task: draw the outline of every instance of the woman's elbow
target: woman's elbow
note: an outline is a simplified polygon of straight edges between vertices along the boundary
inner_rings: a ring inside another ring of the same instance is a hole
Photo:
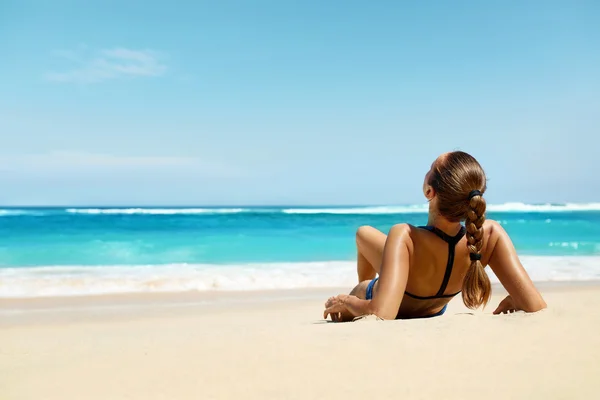
[[[547,308],[547,304],[544,299],[540,296],[539,300],[529,303],[531,304],[527,304],[521,309],[524,311],[528,313],[532,313],[540,311]]]
[[[540,297],[540,300],[538,304],[537,311],[540,311],[547,308],[547,304],[544,299]]]
[[[370,315],[374,315],[384,320],[395,320],[397,316],[397,312],[395,312],[389,309],[386,309],[386,307],[378,307],[371,302],[369,309],[369,313]]]

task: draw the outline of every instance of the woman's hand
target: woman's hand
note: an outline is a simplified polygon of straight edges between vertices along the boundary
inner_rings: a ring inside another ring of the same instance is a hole
[[[342,294],[337,296],[329,298],[325,304],[324,319],[327,319],[327,316],[330,315],[333,322],[337,322],[342,321],[342,314],[348,311],[345,303],[349,296],[350,295]]]
[[[501,314],[512,313],[519,310],[516,306],[514,301],[510,295],[509,295],[499,303],[498,307],[496,309],[493,313],[494,314]]]

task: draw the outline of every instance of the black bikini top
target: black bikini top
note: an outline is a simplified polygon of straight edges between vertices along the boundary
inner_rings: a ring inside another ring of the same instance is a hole
[[[448,243],[448,247],[449,251],[447,264],[444,277],[441,285],[436,295],[426,297],[414,295],[405,291],[405,294],[413,298],[422,300],[453,297],[460,293],[460,291],[456,293],[447,295],[444,294],[451,275],[453,266],[455,253],[455,246],[463,237],[466,231],[464,225],[460,230],[456,236],[450,236],[434,226],[422,226],[418,228],[425,229],[435,234],[444,241]]]

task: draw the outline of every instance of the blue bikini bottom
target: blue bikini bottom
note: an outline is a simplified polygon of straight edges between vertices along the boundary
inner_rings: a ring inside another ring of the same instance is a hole
[[[372,300],[373,296],[373,288],[376,282],[379,278],[378,277],[372,280],[371,280],[367,287],[366,292],[366,300]],[[440,316],[445,313],[445,312],[447,308],[447,303],[440,311],[434,314],[430,315],[415,317],[411,317],[410,319],[417,318],[429,318],[433,317]],[[401,318],[404,319],[408,319],[410,318]]]

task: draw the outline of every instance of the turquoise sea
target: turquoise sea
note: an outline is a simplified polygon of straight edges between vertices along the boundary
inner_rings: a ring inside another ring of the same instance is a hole
[[[354,262],[355,254],[354,233],[360,225],[372,225],[386,232],[393,224],[404,222],[419,225],[426,224],[426,205],[409,206],[337,207],[228,207],[148,208],[126,207],[104,208],[0,208],[0,297],[47,296],[153,291],[282,289],[287,288],[349,286],[355,282]],[[600,204],[549,204],[533,205],[512,203],[488,206],[487,218],[498,220],[509,233],[526,268],[536,281],[600,280]]]

